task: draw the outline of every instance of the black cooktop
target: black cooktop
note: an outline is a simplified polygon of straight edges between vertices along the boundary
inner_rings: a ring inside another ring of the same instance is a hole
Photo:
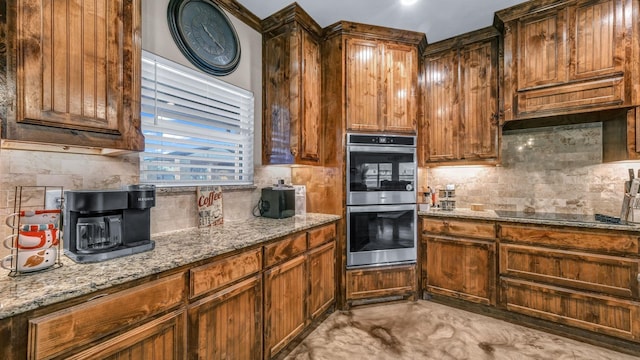
[[[595,222],[616,224],[620,223],[620,219],[615,217],[599,214],[591,215],[556,213],[540,213],[534,212],[534,213],[522,211],[495,210],[496,214],[501,217],[521,218],[526,219],[549,220],[563,221],[580,222]]]

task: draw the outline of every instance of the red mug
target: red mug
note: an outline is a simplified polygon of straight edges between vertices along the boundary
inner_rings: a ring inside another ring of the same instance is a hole
[[[11,235],[4,239],[3,243],[6,248],[11,249],[17,248],[20,249],[32,250],[42,248],[48,248],[52,246],[58,245],[59,242],[58,229],[49,229],[51,230],[31,231],[21,231],[17,234]],[[17,237],[17,241],[13,240]]]

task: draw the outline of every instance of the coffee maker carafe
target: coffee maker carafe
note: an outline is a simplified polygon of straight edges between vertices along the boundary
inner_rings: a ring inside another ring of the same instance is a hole
[[[78,190],[66,191],[64,195],[63,228],[64,236],[63,245],[65,255],[77,262],[82,263],[97,262],[150,250],[154,248],[155,244],[150,238],[150,210],[155,204],[155,187],[151,185],[132,185],[123,190]]]

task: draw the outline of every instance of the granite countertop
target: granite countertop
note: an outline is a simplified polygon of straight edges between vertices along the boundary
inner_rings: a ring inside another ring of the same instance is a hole
[[[176,268],[219,255],[258,244],[340,219],[337,215],[309,213],[284,219],[255,218],[239,222],[228,222],[218,226],[203,229],[193,228],[154,235],[155,249],[151,251],[92,264],[77,264],[65,256],[61,256],[62,267],[13,277],[7,276],[8,272],[0,276],[0,319],[103,289]]]
[[[512,212],[504,212],[489,210],[476,211],[462,208],[449,211],[436,209],[427,211],[419,211],[418,216],[458,218],[467,219],[489,220],[505,222],[563,226],[568,226],[595,229],[603,229],[623,231],[640,231],[640,224],[630,223],[624,225],[618,224],[599,222],[595,220],[593,216],[564,214],[544,213],[529,214]]]

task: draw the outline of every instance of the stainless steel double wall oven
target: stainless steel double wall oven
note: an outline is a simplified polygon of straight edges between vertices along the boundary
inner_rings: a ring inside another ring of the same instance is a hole
[[[417,229],[416,196],[417,169],[416,150],[416,140],[415,136],[361,134],[349,133],[347,137],[347,189],[346,196],[347,218],[347,267],[412,263],[416,262]]]

